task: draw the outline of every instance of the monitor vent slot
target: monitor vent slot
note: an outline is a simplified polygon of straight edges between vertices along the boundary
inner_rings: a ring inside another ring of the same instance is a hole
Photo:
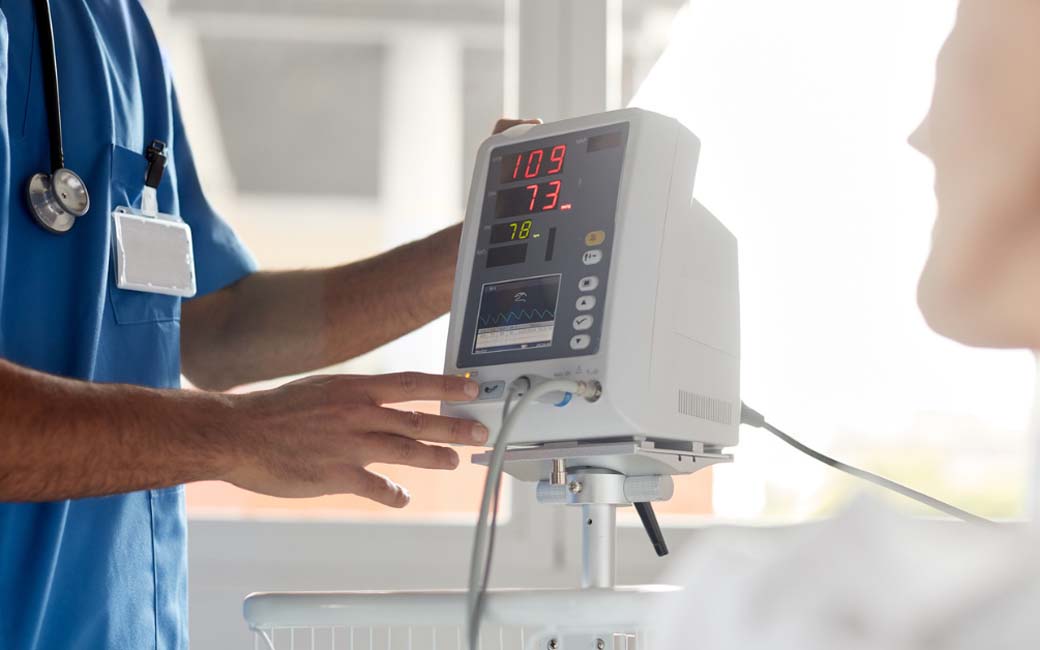
[[[684,415],[695,417],[725,425],[732,425],[733,404],[725,400],[713,398],[683,390],[678,390],[678,412]]]

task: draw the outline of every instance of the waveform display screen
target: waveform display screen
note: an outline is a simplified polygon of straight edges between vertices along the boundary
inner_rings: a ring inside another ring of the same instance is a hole
[[[532,278],[485,284],[482,290],[473,349],[473,353],[490,353],[552,346],[561,275],[556,274]]]

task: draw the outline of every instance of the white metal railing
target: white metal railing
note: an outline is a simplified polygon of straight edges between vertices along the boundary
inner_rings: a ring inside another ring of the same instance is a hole
[[[395,592],[308,592],[251,594],[244,602],[244,617],[255,634],[255,650],[465,650],[466,591]],[[640,586],[609,589],[501,590],[490,591],[478,650],[631,650],[647,648],[652,617],[678,589],[665,586]]]

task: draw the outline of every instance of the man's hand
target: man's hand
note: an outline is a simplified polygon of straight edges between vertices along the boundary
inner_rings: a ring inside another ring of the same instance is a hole
[[[543,123],[540,119],[516,119],[502,118],[496,121],[492,131],[493,135],[501,133],[510,128],[522,124],[530,124],[534,125]]]
[[[406,491],[364,468],[375,462],[450,470],[459,464],[455,450],[433,443],[484,444],[488,434],[480,424],[471,421],[393,410],[382,405],[422,399],[467,401],[477,396],[477,384],[461,378],[405,373],[371,377],[339,376],[312,377],[269,391],[237,395],[82,382],[25,369],[0,359],[0,501],[47,501],[98,496],[161,488],[202,480],[226,480],[250,490],[278,496],[299,497],[336,493],[352,493],[399,508],[408,503]]]
[[[343,493],[355,494],[394,507],[404,507],[409,501],[408,492],[385,477],[365,469],[370,463],[385,463],[433,469],[455,469],[460,461],[455,450],[422,442],[472,445],[485,443],[489,432],[477,422],[386,408],[382,405],[415,400],[469,401],[477,396],[478,384],[461,378],[410,373],[400,373],[378,376],[318,376],[300,380],[270,391],[231,396],[233,418],[232,431],[241,430],[243,434],[232,436],[244,442],[236,465],[223,479],[245,489],[278,497],[307,497]]]

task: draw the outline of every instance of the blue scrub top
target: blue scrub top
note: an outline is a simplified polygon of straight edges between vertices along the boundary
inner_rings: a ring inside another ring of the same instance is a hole
[[[25,185],[32,173],[49,170],[48,136],[38,40],[30,0],[0,0],[0,357],[31,368],[83,380],[175,388],[180,387],[179,336],[180,298],[117,289],[110,254],[111,210],[120,205],[139,206],[146,165],[145,148],[154,138],[167,142],[169,163],[158,192],[159,210],[181,216],[192,227],[199,296],[217,290],[252,272],[256,264],[225,222],[212,210],[202,193],[168,70],[144,11],[136,0],[58,0],[52,4],[60,83],[66,166],[85,179],[91,195],[91,209],[67,235],[52,235],[35,224],[26,206]],[[170,649],[187,647],[186,540],[182,486],[106,497],[48,503],[0,503],[0,646],[7,648],[63,648]]]

